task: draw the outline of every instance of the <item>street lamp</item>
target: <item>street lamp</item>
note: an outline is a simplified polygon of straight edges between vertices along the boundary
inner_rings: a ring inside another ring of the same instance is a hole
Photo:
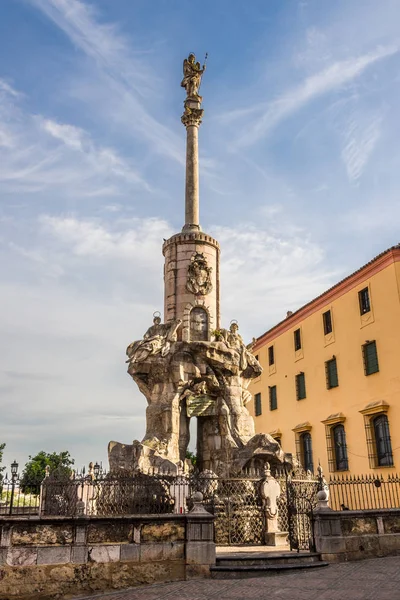
[[[96,462],[93,469],[94,469],[94,474],[96,479],[97,479],[100,473],[100,466],[97,461]]]
[[[14,461],[11,465],[11,483],[12,485],[11,490],[10,507],[9,514],[11,515],[12,513],[14,497],[16,481],[17,480],[18,468],[18,464],[15,459]]]

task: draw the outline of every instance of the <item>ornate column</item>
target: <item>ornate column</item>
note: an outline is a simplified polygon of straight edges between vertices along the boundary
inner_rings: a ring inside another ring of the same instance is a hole
[[[203,111],[200,107],[200,102],[189,99],[185,101],[185,111],[181,119],[187,130],[186,165],[185,205],[185,224],[182,231],[200,231],[199,218],[199,174],[198,151],[198,130],[201,122]]]
[[[184,113],[181,118],[183,124],[186,128],[187,132],[186,167],[185,208],[185,224],[183,228],[183,232],[200,231],[199,218],[199,179],[198,156],[198,129],[201,123],[203,112],[201,108],[202,97],[199,94],[199,90],[202,76],[205,70],[205,63],[201,69],[199,62],[196,62],[195,54],[189,54],[188,59],[185,59],[183,65],[183,79],[180,85],[186,89],[187,96],[184,102]]]

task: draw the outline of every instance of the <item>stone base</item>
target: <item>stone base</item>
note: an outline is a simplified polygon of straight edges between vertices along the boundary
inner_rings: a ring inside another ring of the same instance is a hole
[[[265,545],[270,546],[282,547],[287,545],[288,543],[288,532],[272,532],[270,533],[266,533],[265,536]]]

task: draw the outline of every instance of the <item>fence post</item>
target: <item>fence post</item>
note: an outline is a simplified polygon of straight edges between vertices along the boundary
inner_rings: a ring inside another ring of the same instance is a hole
[[[215,550],[214,533],[214,516],[206,511],[202,503],[204,495],[200,492],[195,492],[193,499],[194,505],[190,512],[186,515],[186,579],[192,579],[210,576],[210,566],[215,564],[215,558],[216,554]]]

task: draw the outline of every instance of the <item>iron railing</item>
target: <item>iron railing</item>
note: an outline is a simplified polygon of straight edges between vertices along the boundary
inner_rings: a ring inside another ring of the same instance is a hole
[[[370,474],[368,475],[335,475],[330,477],[329,484],[329,506],[334,510],[357,510],[380,509],[400,508],[400,478],[398,474],[388,474],[387,479],[380,475],[378,476]]]
[[[41,485],[36,482],[24,485],[19,475],[14,475],[10,476],[6,475],[0,482],[0,516],[11,515],[36,515],[39,513],[40,501],[40,495]]]

